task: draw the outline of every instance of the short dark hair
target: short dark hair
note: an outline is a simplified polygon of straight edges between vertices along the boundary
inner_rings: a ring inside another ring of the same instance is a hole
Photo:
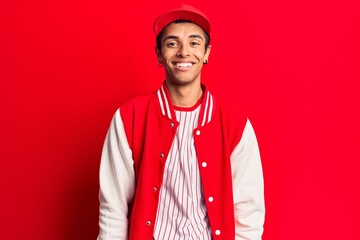
[[[156,43],[157,49],[161,50],[162,43],[161,42],[162,38],[164,34],[165,27],[158,35],[156,38]],[[205,50],[207,50],[207,49],[210,44],[210,35],[203,29],[202,29],[204,33],[205,37]],[[192,21],[186,20],[176,20],[172,22],[169,24],[174,23],[193,23]]]

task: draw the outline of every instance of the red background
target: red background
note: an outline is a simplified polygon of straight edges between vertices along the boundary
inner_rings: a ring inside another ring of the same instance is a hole
[[[95,239],[98,231],[98,169],[102,145],[111,117],[120,104],[131,97],[156,89],[164,79],[163,69],[158,68],[154,50],[155,41],[152,31],[152,22],[158,14],[171,7],[166,1],[48,1],[44,0],[22,1],[0,0],[0,149],[1,155],[0,188],[0,233],[1,239],[26,239],[77,240]],[[214,93],[247,107],[260,144],[264,170],[267,210],[264,240],[342,239],[352,240],[360,239],[356,219],[359,214],[359,199],[356,195],[359,156],[354,144],[359,142],[356,115],[360,111],[355,80],[359,82],[359,6],[356,0],[332,1],[292,0],[256,1],[201,1],[192,3],[207,14],[213,25],[212,52],[202,78]]]

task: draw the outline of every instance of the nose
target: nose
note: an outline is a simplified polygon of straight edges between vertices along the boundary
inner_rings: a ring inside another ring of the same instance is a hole
[[[184,57],[182,58],[189,56],[189,50],[187,46],[183,44],[181,44],[178,49],[177,56],[178,57]]]

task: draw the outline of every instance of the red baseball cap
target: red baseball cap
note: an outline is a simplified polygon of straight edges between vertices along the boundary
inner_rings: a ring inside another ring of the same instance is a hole
[[[190,21],[198,25],[203,29],[209,34],[210,34],[210,23],[206,16],[200,11],[197,9],[191,6],[187,5],[181,5],[180,7],[169,11],[159,16],[155,21],[153,25],[153,29],[156,36],[169,24],[177,20],[185,20]]]

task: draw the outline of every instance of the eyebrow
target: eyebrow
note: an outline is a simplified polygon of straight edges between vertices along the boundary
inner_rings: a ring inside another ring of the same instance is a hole
[[[191,35],[188,37],[193,38],[198,38],[202,40],[205,40],[199,35]]]
[[[175,39],[175,40],[179,38],[179,37],[172,35],[170,35],[166,37],[163,39],[163,42],[169,39]],[[204,40],[200,35],[192,34],[194,35],[190,35],[189,38],[195,38],[199,39]]]

